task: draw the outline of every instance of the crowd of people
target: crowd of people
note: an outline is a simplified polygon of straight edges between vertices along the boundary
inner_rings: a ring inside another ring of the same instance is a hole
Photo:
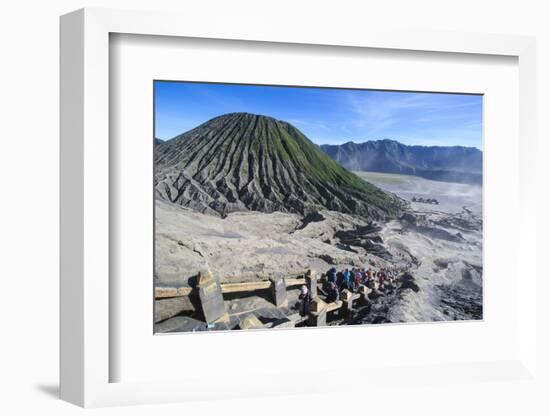
[[[322,277],[323,285],[321,290],[326,296],[326,303],[334,302],[339,300],[341,292],[346,289],[352,292],[356,292],[362,284],[373,290],[383,290],[392,287],[397,276],[395,272],[386,268],[382,268],[377,271],[369,267],[364,269],[354,268],[337,271],[336,267],[331,267]],[[307,287],[305,285],[301,287],[299,298],[301,302],[300,307],[300,313],[304,316],[307,312],[308,306],[312,299]]]

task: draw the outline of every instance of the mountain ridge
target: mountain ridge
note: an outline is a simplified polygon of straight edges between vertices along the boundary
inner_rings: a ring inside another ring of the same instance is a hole
[[[482,165],[483,155],[481,151],[475,147],[453,146],[433,146],[407,145],[391,139],[383,139],[381,140],[372,140],[360,143],[350,141],[340,145],[321,145],[320,148],[332,158],[346,168],[355,171],[370,171],[386,173],[393,173],[414,175],[438,181],[478,184],[482,184]]]

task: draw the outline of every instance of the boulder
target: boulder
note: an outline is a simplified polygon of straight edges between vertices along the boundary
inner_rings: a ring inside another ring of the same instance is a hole
[[[270,328],[293,328],[295,327],[295,323],[293,320],[286,318],[276,320],[269,325]]]
[[[264,326],[260,320],[254,315],[253,314],[249,314],[241,318],[239,326],[240,329],[255,329],[264,328]]]
[[[296,229],[296,230],[300,230],[305,228],[305,227],[311,223],[320,222],[325,220],[325,217],[320,213],[316,211],[308,214],[303,218],[301,223]]]
[[[401,283],[399,287],[400,291],[404,290],[409,289],[413,290],[415,293],[419,292],[420,288],[419,287],[415,282],[415,280],[413,276],[409,273],[405,273],[398,279]]]
[[[155,323],[160,322],[178,315],[183,312],[191,312],[195,310],[195,308],[191,301],[189,297],[184,296],[182,297],[164,298],[155,300],[154,315]]]
[[[197,320],[193,318],[185,316],[177,316],[166,320],[160,323],[155,324],[155,332],[158,333],[183,332],[191,332],[204,331],[207,329],[207,325],[203,322]]]
[[[416,217],[414,214],[407,212],[405,212],[400,218],[400,220],[409,224],[416,225]]]

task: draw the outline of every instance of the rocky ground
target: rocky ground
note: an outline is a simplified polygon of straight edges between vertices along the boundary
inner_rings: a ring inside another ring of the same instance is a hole
[[[282,274],[291,277],[300,275],[309,269],[323,271],[334,265],[341,267],[365,267],[368,263],[380,268],[388,264],[384,259],[368,253],[379,253],[381,248],[375,233],[369,234],[368,229],[360,238],[354,235],[352,230],[368,228],[368,223],[356,217],[332,211],[320,211],[317,219],[308,218],[302,219],[299,214],[277,213],[268,214],[255,212],[233,213],[224,218],[198,213],[192,210],[158,200],[156,204],[156,266],[155,279],[164,282],[185,283],[198,274],[201,269],[209,269],[218,276],[222,282],[237,282],[263,280]]]
[[[399,272],[401,277],[399,288],[375,297],[368,305],[361,305],[355,314],[344,319],[333,317],[329,319],[329,325],[369,323],[431,321],[482,318],[482,221],[479,215],[466,208],[454,213],[437,211],[436,207],[414,204],[409,211],[398,218],[386,223],[372,223],[347,214],[325,210],[302,217],[298,214],[245,212],[230,214],[225,218],[200,213],[159,199],[156,203],[156,283],[193,284],[193,279],[201,269],[209,269],[218,276],[222,282],[237,282],[261,280],[279,276],[296,277],[310,268],[322,273],[334,265],[337,269],[357,267],[388,267]],[[273,309],[268,296],[258,295],[233,297],[226,300],[229,313],[235,320],[257,310],[262,321],[269,321],[268,310]],[[289,307],[282,311],[287,316],[297,313],[293,308],[297,298],[297,287],[289,291]],[[156,325],[160,332],[183,328],[173,320]],[[198,320],[195,327],[204,329]]]

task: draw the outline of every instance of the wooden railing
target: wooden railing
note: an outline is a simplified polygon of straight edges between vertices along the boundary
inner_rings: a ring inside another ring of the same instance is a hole
[[[178,302],[178,298],[193,298],[198,300],[207,324],[228,321],[228,315],[223,298],[223,294],[271,290],[273,302],[276,307],[287,306],[287,287],[306,285],[311,293],[313,299],[309,306],[307,317],[292,318],[292,324],[296,325],[306,320],[308,326],[326,326],[326,318],[328,313],[337,311],[341,314],[345,314],[353,310],[353,302],[361,298],[365,301],[371,290],[365,286],[359,286],[359,293],[353,293],[347,290],[343,290],[338,301],[326,303],[318,295],[318,278],[313,271],[309,270],[302,277],[273,279],[264,281],[231,283],[222,283],[209,271],[204,271],[199,274],[197,287],[192,287],[181,285],[168,285],[160,284],[155,287],[155,293],[156,309],[161,308],[171,302],[186,308],[194,310],[194,302]],[[257,320],[251,318],[242,324],[245,328],[273,327],[273,324],[260,325]],[[156,320],[164,320],[167,314],[156,314]],[[174,311],[178,310],[177,306]]]
[[[221,283],[220,285],[223,293],[255,292],[254,291],[270,289],[273,285],[272,281],[267,280],[265,281],[230,283]],[[173,284],[171,285],[160,285],[155,287],[155,299],[159,299],[176,297],[187,296],[198,293],[196,289],[185,285],[179,285]],[[303,276],[302,278],[294,278],[284,279],[286,286],[289,287],[306,284],[306,280]]]

